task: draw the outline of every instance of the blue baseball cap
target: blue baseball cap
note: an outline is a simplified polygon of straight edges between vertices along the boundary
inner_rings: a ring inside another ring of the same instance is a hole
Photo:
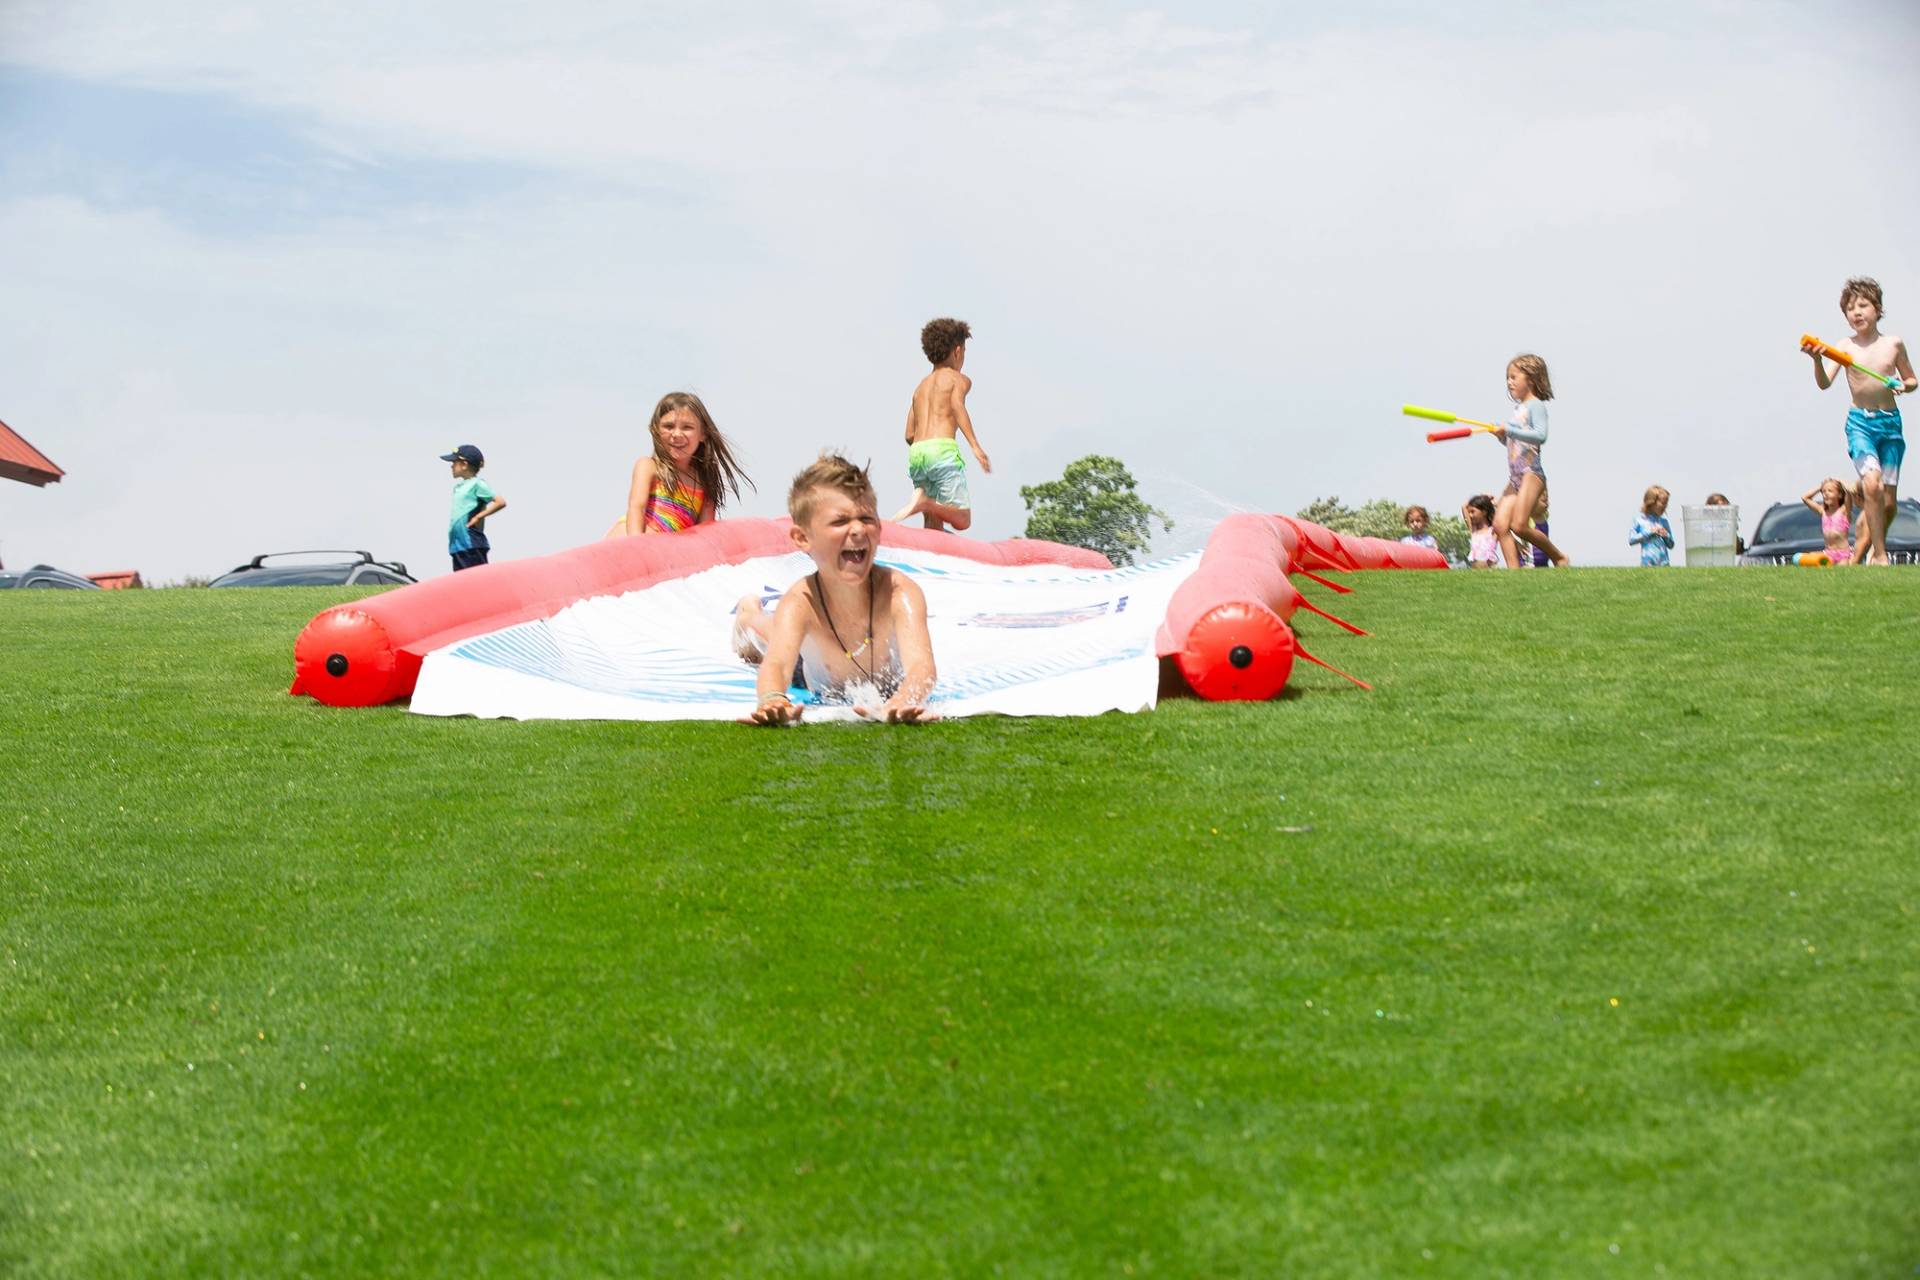
[[[457,460],[463,460],[473,466],[478,467],[484,464],[484,456],[479,448],[471,444],[462,444],[449,454],[441,455],[441,460],[451,462]]]

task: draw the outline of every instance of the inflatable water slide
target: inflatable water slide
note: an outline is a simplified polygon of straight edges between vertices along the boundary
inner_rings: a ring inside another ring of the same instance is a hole
[[[756,671],[732,652],[732,612],[743,597],[756,594],[768,605],[813,565],[791,542],[786,518],[721,520],[680,534],[615,538],[551,555],[484,566],[322,611],[296,639],[293,692],[336,706],[372,706],[407,698],[414,713],[447,716],[662,720],[739,718],[753,707]],[[1439,552],[1380,539],[1353,537],[1284,516],[1240,514],[1221,520],[1201,552],[1119,569],[1093,551],[1036,540],[985,542],[893,524],[884,525],[878,563],[915,577],[925,592],[939,678],[933,701],[940,714],[1086,715],[1153,708],[1165,659],[1197,694],[1212,700],[1266,700],[1282,690],[1302,649],[1289,623],[1302,608],[1363,634],[1305,600],[1289,578],[1299,574],[1337,592],[1348,589],[1320,575],[1366,569],[1444,569]],[[808,718],[849,718],[852,709],[820,706]]]

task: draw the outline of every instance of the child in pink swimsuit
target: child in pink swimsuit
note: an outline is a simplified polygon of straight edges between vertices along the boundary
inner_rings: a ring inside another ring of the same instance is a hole
[[[1493,526],[1495,510],[1492,495],[1478,494],[1469,499],[1462,507],[1462,516],[1468,526],[1470,537],[1467,563],[1470,568],[1496,568],[1502,564],[1501,555]]]
[[[1835,478],[1827,478],[1801,496],[1803,503],[1820,516],[1826,554],[1834,565],[1851,564],[1854,558],[1854,550],[1850,540],[1851,527],[1847,488],[1841,481]]]

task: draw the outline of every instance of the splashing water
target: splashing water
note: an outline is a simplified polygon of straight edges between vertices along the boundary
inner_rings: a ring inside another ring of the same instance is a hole
[[[1234,502],[1197,483],[1178,476],[1156,477],[1154,500],[1174,522],[1174,529],[1163,532],[1156,523],[1151,551],[1152,558],[1168,558],[1204,548],[1216,525],[1227,515],[1248,513],[1255,510]]]
[[[833,700],[835,704],[864,709],[872,715],[881,716],[888,697],[877,684],[866,680],[854,680],[846,684]]]
[[[844,684],[818,694],[807,708],[806,718],[817,722],[880,723],[885,719],[884,707],[889,696],[877,683],[862,679],[855,679]],[[865,716],[858,714],[859,709],[868,712]]]

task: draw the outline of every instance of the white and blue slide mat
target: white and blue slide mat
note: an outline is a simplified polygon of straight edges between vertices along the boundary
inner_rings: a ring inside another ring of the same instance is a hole
[[[425,715],[536,719],[728,720],[746,716],[754,707],[757,670],[735,655],[730,642],[734,608],[742,596],[758,593],[767,607],[814,566],[806,555],[797,552],[712,568],[629,593],[581,600],[553,616],[464,639],[425,656],[410,710]],[[931,706],[946,718],[982,714],[1075,716],[1150,710],[1156,702],[1159,667],[1153,640],[1173,591],[1197,568],[1199,553],[1116,570],[1092,571],[1050,566],[1007,567],[882,546],[877,563],[910,574],[924,589],[938,678]],[[854,719],[849,707],[808,707],[806,719]]]

